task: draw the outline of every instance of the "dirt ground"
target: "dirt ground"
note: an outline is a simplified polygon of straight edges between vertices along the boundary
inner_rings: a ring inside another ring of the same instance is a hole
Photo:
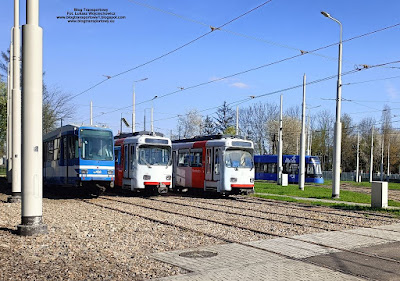
[[[369,194],[371,193],[371,188],[369,187],[363,187],[351,185],[350,183],[341,183],[340,188],[342,189],[340,190],[345,190]],[[388,192],[388,199],[391,200],[400,201],[400,190],[396,190],[390,189]]]

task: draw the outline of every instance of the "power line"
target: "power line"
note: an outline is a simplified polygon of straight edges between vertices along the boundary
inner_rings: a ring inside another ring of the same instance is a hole
[[[360,68],[352,70],[342,73],[342,76],[352,74],[357,72],[387,65],[400,62],[400,61],[395,61],[393,62],[389,62],[370,66],[366,68]],[[302,87],[304,85],[300,84],[294,86],[260,95],[254,96],[247,100],[255,99],[287,91]],[[202,83],[189,87],[166,94],[157,97],[157,99],[163,98],[170,95],[189,89],[194,88],[227,78],[221,78]],[[336,78],[337,74],[330,76],[312,81],[305,84],[310,85],[318,83]],[[94,117],[95,118],[100,117],[104,115],[109,114],[123,110],[131,107],[132,105],[122,107],[111,111],[103,113]],[[154,100],[153,97],[152,99],[146,100],[136,104],[137,105],[143,104]],[[176,117],[172,117],[163,119],[164,120],[177,118]],[[241,100],[237,102],[244,102]],[[236,73],[232,75],[237,75]],[[224,76],[227,77],[229,76]],[[216,107],[217,108],[220,106]]]
[[[289,91],[298,88],[303,87],[303,84],[299,84],[294,86],[279,90],[259,95],[255,96],[251,96],[251,98],[249,98],[242,100],[236,101],[228,104],[228,105],[232,105],[238,103],[242,103],[246,102],[250,100],[256,99],[267,96]],[[332,75],[327,77],[319,79],[309,82],[306,83],[306,85],[311,85],[333,79],[337,77],[337,75]],[[343,76],[355,73],[366,69],[378,67],[384,65],[391,64],[389,63],[383,63],[385,64],[380,64],[373,66],[368,67],[370,68],[352,70],[344,73],[341,75]],[[221,107],[219,106],[216,107],[208,108],[198,112],[200,112],[207,111],[213,109]],[[162,120],[170,119],[174,119],[180,116],[178,115],[174,117],[170,117]],[[161,121],[161,119],[159,120],[155,120],[157,121]]]
[[[342,85],[346,86],[351,85],[355,85],[360,84],[373,82],[378,81],[380,81],[392,79],[400,78],[400,74],[399,76],[395,76],[384,78],[370,80],[355,82],[351,82],[343,84]]]
[[[213,31],[218,30],[231,23],[261,7],[267,4],[273,0],[269,0],[252,9],[216,28],[212,27],[210,31],[184,44],[177,48],[162,55],[144,63],[130,69],[124,71],[112,76],[107,76],[107,78],[97,83],[85,90],[79,93],[68,98],[67,101],[71,100],[89,91],[107,81],[114,78],[149,64],[169,55],[197,41],[213,32]],[[311,51],[305,51],[301,50],[301,53],[295,56],[290,57],[271,63],[267,64],[245,71],[236,74],[212,81],[213,82],[219,81],[224,79],[242,74],[262,68],[275,64],[296,58],[305,54],[315,53],[315,52],[338,44],[340,43],[334,43],[326,46],[315,49]],[[399,26],[399,23],[389,26],[376,30],[353,37],[342,41],[344,43],[352,40],[361,38],[376,33]],[[211,82],[207,83],[204,83],[197,85],[200,86],[211,83]],[[368,67],[368,64],[363,66]],[[189,89],[187,88],[183,89],[180,90]],[[178,92],[176,91],[170,94]]]
[[[215,31],[237,20],[258,9],[272,1],[273,0],[269,0],[248,11],[232,19],[227,22],[216,28],[212,27],[210,31],[174,49],[149,61],[148,61],[137,66],[108,77],[102,81],[87,89],[82,92],[75,95],[69,98],[68,100],[70,100],[85,93],[98,86],[106,81],[127,73],[147,65],[159,60],[180,50],[188,46],[205,37]]]
[[[297,51],[301,53],[307,52],[302,49],[284,44],[276,42],[270,40],[266,40],[258,37],[252,36],[245,34],[229,30],[219,27],[218,30],[237,36],[257,41],[284,48]],[[133,3],[153,10],[170,15],[186,21],[198,24],[204,26],[212,28],[212,25],[175,13],[153,6],[134,0],[127,0]],[[327,56],[313,52],[314,53],[310,53],[310,54],[326,58],[332,60],[337,60],[337,58]],[[374,31],[370,34],[377,32],[385,30],[387,28],[384,28],[381,30]],[[344,60],[342,61],[346,63],[351,63],[348,61]],[[390,68],[396,68],[395,66]],[[392,27],[387,27],[390,28]]]

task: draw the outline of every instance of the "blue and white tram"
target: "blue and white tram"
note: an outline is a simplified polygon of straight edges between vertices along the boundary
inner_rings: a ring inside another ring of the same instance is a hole
[[[91,126],[66,125],[47,134],[43,138],[43,179],[45,185],[73,186],[86,188],[90,192],[98,195],[108,187],[113,187],[115,175],[114,160],[113,135],[110,129]]]
[[[255,176],[256,180],[266,180],[277,181],[277,165],[278,155],[255,155],[254,159],[256,170]],[[317,156],[305,156],[305,172],[306,170],[305,182],[310,183],[316,183],[320,184],[324,183],[324,179],[323,179],[320,160]],[[289,183],[298,183],[299,163],[300,155],[283,155],[283,173],[288,174],[288,179]]]

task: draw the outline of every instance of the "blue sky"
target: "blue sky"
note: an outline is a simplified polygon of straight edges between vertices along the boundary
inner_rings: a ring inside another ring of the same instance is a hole
[[[297,55],[303,50],[312,50],[337,42],[339,38],[339,25],[321,15],[320,11],[325,10],[343,23],[343,40],[399,23],[400,0],[375,1],[371,0],[323,0],[273,0],[267,4],[230,24],[163,58],[108,80],[71,101],[76,109],[76,114],[68,123],[89,123],[89,103],[93,100],[94,124],[107,124],[117,133],[121,115],[131,122],[132,90],[133,81],[148,77],[146,81],[136,83],[136,128],[143,129],[143,112],[154,104],[155,129],[169,135],[170,130],[176,131],[176,118],[168,119],[193,109],[202,110],[219,106],[225,101],[229,103],[299,85],[305,72],[308,82],[337,74],[337,45],[318,51],[317,55],[309,54],[216,82],[183,91],[147,102],[155,96],[159,97],[177,91],[181,87],[186,88]],[[116,1],[94,0],[40,0],[40,24],[44,32],[44,60],[45,80],[50,87],[56,87],[73,97],[105,79],[105,75],[112,76],[143,64],[171,51],[210,31],[209,26],[219,26],[265,2],[257,0],[201,0],[144,0],[136,1],[122,0]],[[400,77],[372,82],[343,86],[341,96],[349,101],[342,102],[342,113],[349,113],[355,121],[370,116],[379,120],[384,103],[389,104],[394,115],[400,115]],[[400,60],[400,25],[393,28],[347,42],[343,46],[343,73],[354,69],[357,64],[373,65]],[[103,8],[127,18],[111,24],[101,23],[70,23],[56,18],[75,8]],[[325,109],[335,112],[335,101],[336,93],[336,79],[307,86],[307,103],[308,107],[321,106],[313,111]],[[400,63],[374,68],[343,76],[343,84],[400,76]],[[6,50],[9,46],[10,29],[13,24],[13,1],[2,1],[3,15],[0,19],[0,50]],[[302,104],[302,88],[284,92],[284,108]],[[279,103],[279,93],[240,104],[243,108],[254,102]],[[25,1],[21,1],[21,24],[25,24]],[[214,114],[215,108],[202,114]],[[138,3],[144,3],[154,8],[142,6]],[[165,12],[177,14],[182,17],[174,16]],[[149,121],[150,110],[146,112]]]

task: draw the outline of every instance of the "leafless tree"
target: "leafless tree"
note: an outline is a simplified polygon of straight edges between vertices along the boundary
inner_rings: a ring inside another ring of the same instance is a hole
[[[188,138],[200,135],[202,134],[202,131],[203,119],[198,110],[194,109],[189,111],[185,114],[184,115],[180,115],[178,119],[178,134],[180,138]]]
[[[43,80],[43,132],[46,133],[56,128],[60,122],[60,120],[72,117],[75,111],[74,106],[69,100],[70,95],[67,94],[57,87],[53,87],[49,88],[47,84]],[[0,70],[7,78],[8,63],[10,54],[9,49],[5,52],[1,51]],[[45,73],[42,74],[45,75]],[[22,74],[21,77],[22,80]]]
[[[278,106],[273,104],[265,103],[259,103],[253,104],[246,108],[239,109],[239,121],[240,133],[253,141],[255,146],[255,153],[258,154],[272,153],[272,143],[269,137],[269,133],[270,129],[268,126],[268,121],[273,120],[277,120],[278,116]]]

